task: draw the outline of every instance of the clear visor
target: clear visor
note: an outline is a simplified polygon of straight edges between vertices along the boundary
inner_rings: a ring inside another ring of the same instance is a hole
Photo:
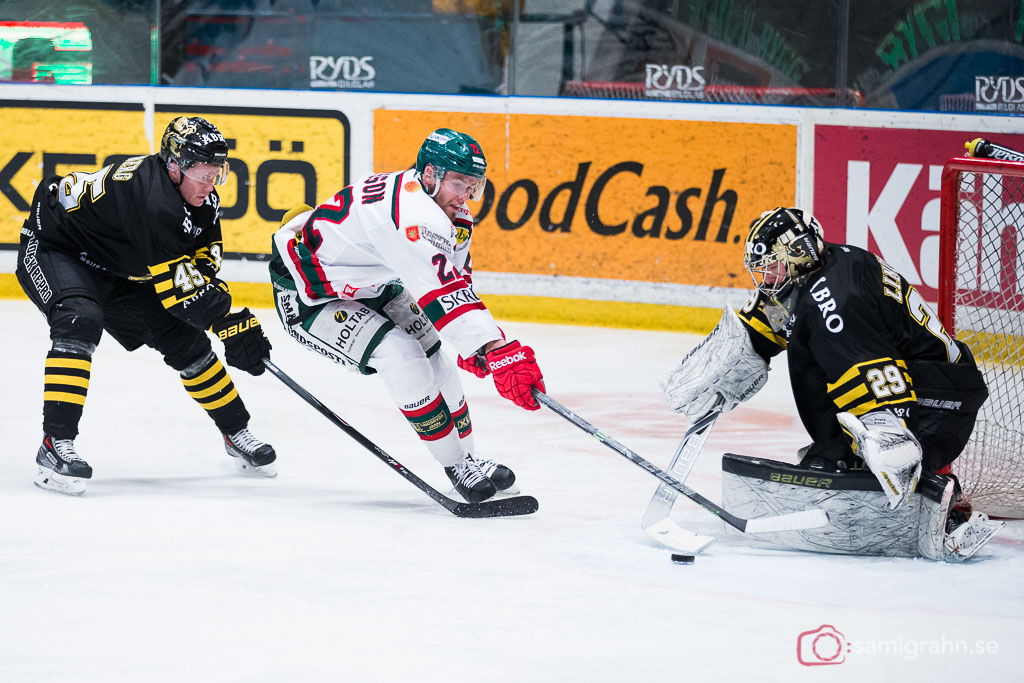
[[[183,170],[184,175],[192,180],[201,184],[222,185],[226,183],[229,172],[229,162],[226,160],[220,164],[214,164],[202,162],[195,163],[190,165]]]
[[[477,201],[482,197],[486,182],[486,176],[476,177],[452,171],[447,171],[442,178],[441,182],[447,192],[460,196],[466,196],[470,200]]]

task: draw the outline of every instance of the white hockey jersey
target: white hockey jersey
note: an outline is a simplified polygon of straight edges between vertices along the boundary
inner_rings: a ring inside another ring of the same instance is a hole
[[[465,204],[453,222],[423,189],[414,170],[401,172],[374,174],[357,180],[311,211],[294,217],[273,236],[274,247],[290,274],[303,303],[314,307],[336,298],[367,299],[378,296],[389,282],[400,280],[445,339],[465,358],[488,342],[502,337],[492,316],[472,290],[469,250],[472,233],[472,217]]]

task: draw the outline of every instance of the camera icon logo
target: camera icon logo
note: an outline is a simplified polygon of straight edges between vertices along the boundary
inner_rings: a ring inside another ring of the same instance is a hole
[[[800,633],[797,639],[797,656],[799,663],[805,666],[836,665],[845,662],[845,653],[849,644],[844,635],[831,625],[822,625],[816,629]]]

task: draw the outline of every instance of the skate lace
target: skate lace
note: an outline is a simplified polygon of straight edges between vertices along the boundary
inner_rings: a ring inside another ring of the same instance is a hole
[[[243,429],[229,437],[234,445],[238,448],[248,453],[253,453],[264,444],[253,436],[247,429]]]
[[[82,461],[74,449],[74,442],[70,439],[64,439],[60,440],[52,439],[53,449],[59,458],[65,461]]]
[[[455,465],[455,470],[456,476],[460,483],[469,488],[486,479],[486,475],[481,470],[479,463],[467,458]]]
[[[488,459],[484,459],[474,456],[473,458],[474,462],[478,465],[485,476],[489,478],[498,466],[498,462]]]

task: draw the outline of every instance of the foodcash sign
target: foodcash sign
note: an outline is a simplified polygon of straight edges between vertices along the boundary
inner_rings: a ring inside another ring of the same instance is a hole
[[[229,142],[230,175],[226,184],[216,188],[221,199],[222,229],[227,253],[269,253],[270,238],[286,211],[300,203],[315,204],[318,196],[329,194],[349,182],[349,122],[340,112],[219,107],[183,109],[157,105],[154,116],[155,148],[159,149],[160,137],[170,119],[180,115],[200,115],[214,123]],[[140,104],[34,102],[0,101],[5,133],[0,140],[0,244],[17,245],[20,226],[28,214],[35,188],[45,176],[66,174],[76,170],[94,170],[130,157],[149,154],[150,144],[145,134],[145,114]]]
[[[947,159],[965,155],[964,143],[979,136],[1014,149],[1024,149],[1024,135],[1005,135],[979,132],[873,128],[818,125],[815,129],[814,176],[814,214],[822,224],[826,241],[850,244],[864,248],[879,256],[902,275],[929,301],[937,301],[940,223],[941,173]]]
[[[425,137],[436,128],[447,127],[473,135],[487,156],[488,180],[482,201],[469,203],[476,222],[472,250],[474,268],[481,271],[589,277],[725,287],[753,287],[743,268],[743,242],[751,221],[766,208],[795,201],[796,126],[731,123],[589,117],[377,110],[374,116],[374,171],[383,172],[407,168]]]

